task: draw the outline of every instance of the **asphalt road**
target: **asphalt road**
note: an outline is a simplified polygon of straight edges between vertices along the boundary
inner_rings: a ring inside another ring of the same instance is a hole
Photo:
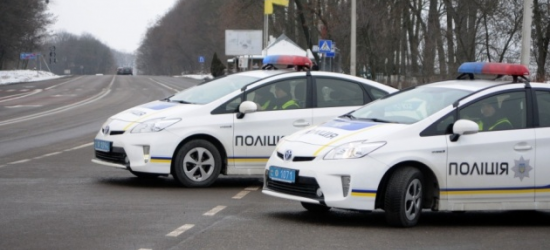
[[[132,106],[165,97],[196,84],[196,80],[168,77],[136,76],[82,76],[39,82],[0,86],[0,249],[284,249],[550,249],[550,213],[541,211],[505,211],[454,213],[425,211],[417,227],[404,229],[387,227],[382,211],[367,213],[336,210],[321,215],[309,214],[298,203],[266,196],[261,193],[262,180],[258,177],[222,177],[212,187],[201,189],[180,188],[171,177],[148,180],[138,179],[128,172],[94,164],[90,161],[93,157],[92,140],[102,124],[109,116]]]

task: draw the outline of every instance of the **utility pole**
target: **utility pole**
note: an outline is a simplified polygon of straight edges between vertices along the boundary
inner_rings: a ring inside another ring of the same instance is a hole
[[[350,59],[350,75],[356,76],[356,18],[356,0],[352,0],[351,3],[351,47],[350,54],[351,52]]]
[[[524,0],[523,21],[522,27],[522,31],[521,62],[519,63],[528,67],[530,62],[530,58],[531,36],[531,28],[533,12],[532,8],[533,4],[533,0]]]

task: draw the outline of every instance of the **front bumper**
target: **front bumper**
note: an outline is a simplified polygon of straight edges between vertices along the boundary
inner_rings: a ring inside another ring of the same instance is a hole
[[[111,151],[105,152],[95,150],[95,158],[92,162],[103,165],[145,173],[170,174],[170,170],[172,161],[172,157],[177,146],[181,140],[179,137],[167,131],[163,131],[152,133],[145,133],[133,134],[128,131],[114,135],[109,134],[105,135],[101,130],[96,135],[95,139],[111,142]]]
[[[287,199],[325,205],[329,207],[358,210],[374,210],[378,186],[383,176],[387,169],[387,166],[367,156],[359,159],[335,160],[324,160],[318,157],[310,161],[284,161],[274,152],[268,161],[264,178],[264,186],[262,192],[267,195]],[[275,166],[283,168],[292,169],[297,171],[295,183],[287,183],[270,179],[268,174],[270,166]]]

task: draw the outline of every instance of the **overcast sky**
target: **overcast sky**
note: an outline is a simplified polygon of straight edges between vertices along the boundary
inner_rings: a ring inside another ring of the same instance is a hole
[[[55,16],[57,20],[50,28],[53,32],[64,31],[77,35],[88,33],[112,48],[124,52],[133,53],[139,46],[146,31],[155,21],[164,16],[164,14],[176,4],[179,0],[50,0],[48,7],[49,12]]]

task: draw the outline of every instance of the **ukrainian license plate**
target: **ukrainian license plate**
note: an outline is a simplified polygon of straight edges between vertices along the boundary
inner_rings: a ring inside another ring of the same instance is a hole
[[[100,151],[106,152],[110,152],[111,148],[111,146],[112,142],[96,139],[94,139],[94,146],[95,150]]]
[[[288,169],[274,166],[270,166],[269,171],[269,178],[273,180],[290,183],[295,183],[296,179],[296,170]]]

